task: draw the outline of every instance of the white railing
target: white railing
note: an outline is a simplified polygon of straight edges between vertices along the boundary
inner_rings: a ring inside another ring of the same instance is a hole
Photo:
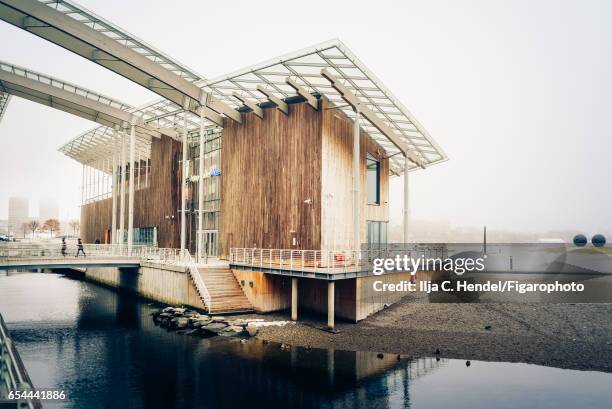
[[[398,254],[407,254],[411,257],[415,258],[423,256],[427,258],[446,258],[446,249],[439,245],[411,245],[407,248],[393,246],[370,250],[301,250],[279,249],[243,248],[230,248],[230,264],[264,268],[308,272],[318,271],[333,272],[354,272],[363,271],[374,258],[389,258],[394,257]]]
[[[60,242],[43,242],[41,243],[4,243],[0,244],[0,259],[40,259],[73,257],[77,256],[82,257],[84,252],[86,258],[141,258],[150,247],[143,245],[135,245],[129,246],[125,244],[82,244],[82,251],[79,251],[79,245],[73,242],[67,243],[64,249]]]
[[[33,390],[31,383],[19,356],[9,335],[5,324],[0,314],[0,399],[5,399],[8,397],[4,395],[11,391],[28,391]],[[29,408],[42,407],[39,405],[35,405],[34,400],[21,400],[15,401],[16,407],[23,408]]]
[[[200,297],[204,304],[208,308],[208,312],[212,310],[212,299],[204,282],[200,274],[196,264],[193,258],[190,254],[188,250],[185,249],[182,255],[187,265],[189,274]]]

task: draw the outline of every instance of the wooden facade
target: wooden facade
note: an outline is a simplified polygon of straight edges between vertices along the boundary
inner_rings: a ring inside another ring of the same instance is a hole
[[[251,113],[242,114],[243,124],[228,121],[222,132],[221,179],[221,205],[219,233],[219,256],[227,259],[231,247],[247,247],[289,249],[353,249],[353,174],[352,166],[353,122],[339,111],[330,107],[323,99],[317,111],[305,103],[290,104],[289,116],[274,108],[264,109],[264,117],[260,118]],[[166,137],[152,141],[149,187],[135,191],[134,227],[158,227],[158,246],[176,248],[180,247],[180,173],[181,143]],[[366,220],[388,221],[389,161],[383,157],[384,151],[363,132],[360,149],[361,211],[361,242],[366,241]],[[81,236],[88,244],[99,238],[103,243],[111,227],[111,198],[81,206]],[[366,153],[380,159],[380,204],[374,205],[367,204],[366,179]],[[128,204],[126,185],[125,214],[125,228],[128,222],[127,210]],[[195,216],[187,220],[197,223]]]
[[[312,249],[320,249],[321,179],[321,113],[306,104],[290,104],[289,116],[274,108],[265,109],[263,120],[251,113],[243,115],[243,124],[237,124],[231,121],[223,131],[220,243],[220,255],[228,257],[230,247],[240,247]]]
[[[221,255],[227,257],[230,247],[247,247],[289,249],[353,249],[353,122],[336,109],[330,109],[326,101],[322,99],[319,110],[315,110],[306,103],[291,104],[288,116],[273,108],[264,110],[264,118],[260,119],[251,113],[243,116],[243,124],[230,123],[223,131],[221,230]],[[384,150],[363,132],[360,139],[361,221],[360,237],[363,243],[366,239],[366,220],[388,221],[389,171],[389,160],[384,158]],[[367,205],[366,178],[366,158],[367,152],[380,160],[380,205]]]
[[[360,244],[353,243],[353,139],[354,135],[353,122],[339,111],[331,109],[323,109],[322,146],[322,193],[321,197],[322,207],[321,227],[322,231],[321,247],[325,249],[356,249],[362,243],[366,242],[366,221],[388,221],[389,181],[389,160],[384,158],[384,150],[363,131],[360,136],[360,218],[361,222],[360,235]],[[368,153],[380,161],[380,204],[367,204],[366,176],[366,158]]]
[[[159,247],[180,248],[180,176],[179,161],[182,150],[180,143],[163,135],[162,139],[153,139],[151,149],[151,165],[149,187],[135,191],[134,202],[134,227],[138,228],[147,227],[157,227],[157,238]],[[80,235],[85,243],[92,243],[98,238],[103,244],[111,228],[112,212],[112,199],[109,198],[81,206],[81,226]],[[125,212],[125,227],[127,232],[128,222],[128,187],[126,181]],[[120,210],[118,193],[117,202],[117,228],[119,228],[119,218]]]

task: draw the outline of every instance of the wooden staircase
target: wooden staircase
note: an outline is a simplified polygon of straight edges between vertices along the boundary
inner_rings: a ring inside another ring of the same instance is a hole
[[[247,298],[244,292],[238,282],[229,268],[220,266],[212,268],[200,268],[199,271],[211,298],[211,306],[209,306],[209,313],[213,314],[249,312],[253,311],[253,307]]]

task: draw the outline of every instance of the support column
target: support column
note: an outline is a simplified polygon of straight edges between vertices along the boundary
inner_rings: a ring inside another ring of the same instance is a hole
[[[188,154],[187,156],[188,145],[187,122],[186,113],[188,109],[188,105],[189,101],[186,97],[184,103],[183,126],[182,155],[182,161],[181,184],[180,192],[181,196],[181,219],[180,242],[180,248],[182,252],[186,247],[186,200],[185,195],[187,162]]]
[[[112,170],[112,205],[111,228],[111,244],[117,244],[117,232],[116,227],[117,222],[116,218],[117,206],[117,146],[117,137],[118,131],[116,127],[113,133]]]
[[[359,125],[360,115],[359,110],[356,106],[354,110],[355,114],[354,125],[353,158],[353,188],[354,192],[353,205],[353,214],[354,218],[353,223],[353,250],[358,251],[360,248],[360,129]]]
[[[135,161],[135,147],[136,143],[135,134],[135,125],[131,123],[130,138],[130,145],[129,166],[130,170],[129,185],[128,220],[128,231],[127,235],[128,249],[128,254],[131,255],[132,248],[133,244],[133,230],[134,208],[134,193],[136,172]]]
[[[403,239],[404,243],[408,243],[408,237],[409,231],[408,226],[409,220],[409,160],[407,156],[405,156],[404,173],[404,195],[403,218]]]
[[[202,106],[200,113],[200,139],[199,162],[198,197],[198,219],[197,242],[197,256],[198,262],[201,262],[203,254],[202,243],[203,217],[204,181],[204,157],[205,147],[204,124],[204,106]]]
[[[297,321],[298,317],[298,279],[294,277],[291,280],[291,320],[293,321]]]
[[[81,205],[82,207],[85,203],[85,185],[86,177],[85,164],[83,164],[82,167],[82,177],[81,194],[82,198]]]
[[[328,284],[328,324],[327,324],[329,329],[334,329],[335,322],[334,318],[335,314],[335,297],[334,299],[335,293],[335,281],[329,281]]]
[[[125,134],[121,132],[121,156],[120,160],[121,164],[120,169],[121,169],[120,178],[120,214],[119,218],[120,222],[119,232],[118,243],[122,245],[124,244],[125,230],[125,193],[126,171],[126,141]]]

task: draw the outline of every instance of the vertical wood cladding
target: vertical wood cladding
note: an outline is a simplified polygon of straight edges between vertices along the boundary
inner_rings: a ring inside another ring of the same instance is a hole
[[[293,249],[352,249],[353,194],[352,154],[353,124],[344,114],[328,107],[328,103],[322,100],[321,109],[315,110],[305,103],[291,104],[288,117],[275,108],[265,109],[263,120],[251,113],[243,114],[243,124],[228,121],[223,131],[223,151],[221,157],[221,207],[219,239],[219,255],[227,259],[230,247],[247,247]],[[181,143],[166,137],[152,141],[150,187],[135,191],[134,227],[157,227],[159,247],[180,247],[180,173]],[[361,240],[366,240],[366,220],[388,221],[389,161],[383,157],[384,151],[363,132],[360,149],[361,209]],[[104,231],[111,226],[111,198],[81,207],[81,237],[90,244],[97,238],[104,241]],[[367,205],[366,174],[366,158],[367,152],[381,160],[380,205]],[[125,220],[127,228],[127,187]]]
[[[180,216],[178,212],[180,208],[180,201],[179,182],[180,178],[179,161],[181,154],[181,144],[163,135],[162,139],[153,139],[151,149],[151,170],[149,183],[150,187],[135,191],[134,202],[134,227],[156,227],[159,247],[180,247]],[[112,199],[110,198],[81,206],[81,236],[86,243],[93,243],[97,238],[104,242],[104,231],[111,228]],[[125,207],[125,226],[127,230],[128,218],[128,189],[126,184]],[[117,229],[119,226],[120,198],[118,193],[117,202]]]
[[[220,244],[220,255],[227,258],[230,247],[250,247],[292,249],[319,249],[321,233],[321,113],[304,103],[290,105],[289,116],[274,108],[264,109],[264,118],[260,119],[251,113],[243,114],[243,125],[229,121],[223,131]],[[293,237],[297,242],[293,246]],[[309,198],[311,203],[305,203]]]
[[[323,249],[353,249],[353,122],[346,117],[342,112],[332,109],[322,109],[322,186],[321,191],[322,209],[321,222],[322,236],[321,243]],[[361,242],[365,242],[367,230],[365,220],[380,221],[388,221],[389,181],[389,160],[384,158],[384,150],[365,133],[361,131],[360,140],[360,234]],[[368,153],[380,160],[380,205],[367,204],[366,165],[366,157]],[[328,104],[324,102],[324,108]]]

